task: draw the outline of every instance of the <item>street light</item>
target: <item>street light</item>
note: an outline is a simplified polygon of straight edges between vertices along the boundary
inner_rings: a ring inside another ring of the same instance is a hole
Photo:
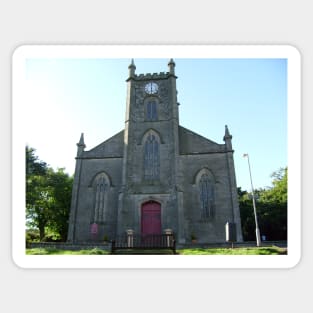
[[[255,198],[253,185],[252,180],[251,169],[250,167],[249,156],[248,154],[244,154],[243,157],[247,157],[248,161],[249,170],[250,178],[252,193],[253,204],[255,220],[256,230],[256,242],[258,247],[261,246],[261,242],[260,231],[258,225],[257,215],[256,208],[256,203]]]

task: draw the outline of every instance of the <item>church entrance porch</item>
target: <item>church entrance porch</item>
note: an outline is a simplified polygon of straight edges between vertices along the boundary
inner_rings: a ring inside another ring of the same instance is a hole
[[[149,235],[159,235],[162,233],[161,218],[161,204],[155,201],[151,200],[142,204],[141,211],[141,234],[143,237]]]

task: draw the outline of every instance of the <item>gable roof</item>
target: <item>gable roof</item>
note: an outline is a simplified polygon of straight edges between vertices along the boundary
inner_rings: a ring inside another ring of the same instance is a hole
[[[181,126],[179,126],[179,145],[180,143],[179,150],[180,154],[193,154],[212,153],[216,153],[225,152],[225,144],[219,144],[187,129]]]
[[[123,157],[124,151],[124,131],[121,131],[92,149],[88,151],[84,151],[83,155],[81,156],[84,158],[112,158],[119,157],[117,158]]]
[[[210,153],[217,153],[226,152],[226,148],[225,144],[219,144],[200,135],[186,128],[179,126],[179,153],[182,155],[203,154]],[[100,144],[92,149],[88,151],[83,152],[82,158],[122,158],[124,153],[124,130],[118,133]]]

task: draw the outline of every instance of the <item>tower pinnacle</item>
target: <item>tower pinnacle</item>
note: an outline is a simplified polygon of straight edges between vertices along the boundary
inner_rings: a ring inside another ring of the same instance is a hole
[[[229,132],[228,126],[226,124],[225,127],[225,133],[224,140],[227,139],[232,139],[232,137]]]
[[[169,73],[173,75],[175,75],[175,63],[172,58],[171,58],[168,64],[169,69]]]
[[[78,146],[77,152],[77,156],[80,156],[83,152],[86,146],[84,142],[84,135],[82,132],[80,139],[78,144],[77,142],[77,148]]]
[[[128,67],[129,71],[129,78],[134,77],[135,75],[135,73],[136,67],[134,63],[134,59],[131,59],[131,63]]]
[[[223,140],[224,140],[227,147],[227,148],[232,149],[232,135],[230,133],[227,125],[225,125],[225,134]]]

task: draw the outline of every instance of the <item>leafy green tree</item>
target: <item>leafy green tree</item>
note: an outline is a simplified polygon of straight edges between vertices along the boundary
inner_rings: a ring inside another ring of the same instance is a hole
[[[70,210],[72,190],[73,178],[66,173],[65,173],[63,168],[56,171],[50,169],[48,172],[48,183],[51,187],[54,200],[50,208],[50,212],[48,225],[51,230],[56,233],[61,241],[66,241],[67,236],[69,215]]]
[[[272,240],[283,239],[287,240],[287,218],[288,196],[288,167],[284,168],[281,168],[277,171],[273,172],[271,176],[273,179],[272,184],[273,186],[264,190],[260,193],[260,198],[259,200],[265,209],[262,213],[260,227],[263,226],[263,232],[269,236]]]
[[[241,217],[243,237],[245,241],[251,241],[255,240],[255,222],[253,209],[252,196],[246,191],[242,191],[240,186],[238,189],[239,203]]]
[[[47,171],[48,167],[46,163],[40,160],[39,160],[38,156],[35,155],[35,149],[28,146],[26,146],[26,173],[29,178],[32,175],[45,175]]]
[[[47,164],[39,159],[35,154],[35,149],[30,147],[26,146],[26,218],[27,226],[31,228],[35,228],[39,229],[40,239],[41,241],[45,235],[45,228],[47,224],[48,220],[47,212],[51,198],[49,187],[46,183],[46,174],[48,170]]]
[[[288,169],[287,167],[285,168],[281,168],[277,171],[273,172],[271,176],[273,178],[272,183],[273,187],[262,191],[260,199],[264,202],[278,203],[282,203],[287,204],[288,196]]]
[[[47,233],[54,239],[65,241],[67,236],[68,222],[70,207],[72,187],[73,178],[64,172],[64,169],[59,169],[56,171],[48,167],[46,163],[40,160],[35,154],[35,149],[26,146],[26,224],[29,229],[38,229],[40,241],[47,240]]]
[[[287,202],[288,198],[287,183],[288,178],[287,176],[288,172],[287,168],[282,168],[275,172],[270,176],[273,178],[272,185],[273,186],[266,189],[259,189],[254,191],[257,199],[256,206],[258,221],[261,234],[266,236],[267,240],[287,240]],[[252,195],[246,191],[242,191],[241,188],[238,188],[238,193],[242,224],[242,228],[244,240],[255,240],[255,226],[253,206],[252,199]]]

